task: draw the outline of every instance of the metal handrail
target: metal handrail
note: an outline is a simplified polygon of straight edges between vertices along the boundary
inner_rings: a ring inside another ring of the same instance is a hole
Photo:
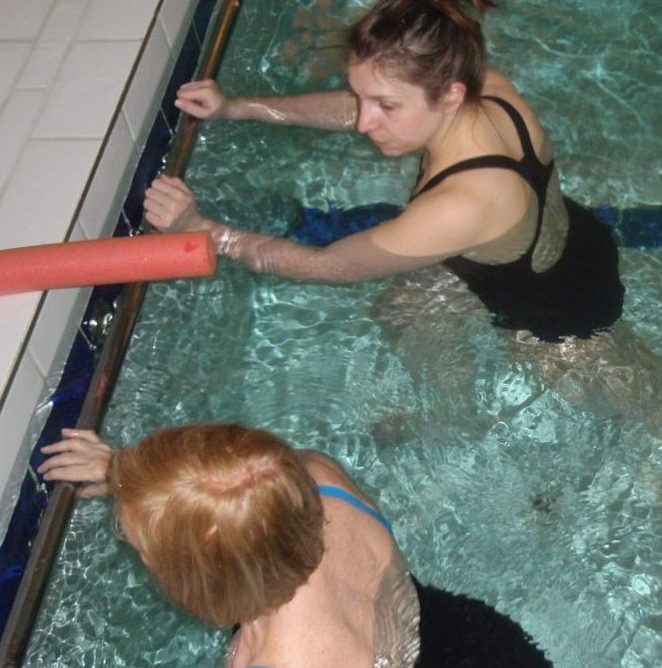
[[[43,516],[0,643],[0,668],[14,668],[21,665],[52,567],[76,497],[76,485],[69,483],[57,483],[54,488]],[[147,283],[130,283],[122,289],[115,315],[88,390],[76,425],[78,429],[98,429],[112,391],[146,291]],[[198,78],[205,79],[214,77],[235,18],[242,0],[226,0],[224,8],[219,12],[214,37],[199,69]],[[168,154],[165,171],[169,176],[180,176],[184,173],[196,140],[200,121],[190,116],[185,116],[179,126],[172,146]]]

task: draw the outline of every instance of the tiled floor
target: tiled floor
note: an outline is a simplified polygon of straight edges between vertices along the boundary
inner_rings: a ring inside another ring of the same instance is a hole
[[[0,0],[0,249],[107,236],[113,228],[158,106],[198,0]],[[55,385],[90,292],[88,288],[0,296],[0,538],[1,542],[16,493],[12,480],[19,484],[34,436],[48,413],[48,393]]]

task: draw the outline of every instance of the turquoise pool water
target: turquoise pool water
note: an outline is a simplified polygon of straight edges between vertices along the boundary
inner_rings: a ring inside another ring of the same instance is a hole
[[[485,599],[521,622],[539,641],[559,668],[650,667],[659,665],[662,654],[662,443],[639,418],[570,401],[547,385],[524,355],[512,356],[506,339],[479,309],[412,318],[391,337],[381,325],[392,280],[342,287],[300,284],[251,273],[223,260],[215,279],[152,284],[103,427],[107,440],[126,445],[160,425],[228,419],[272,429],[298,446],[319,448],[342,460],[395,523],[395,534],[419,579]],[[584,203],[619,207],[658,206],[662,148],[659,106],[654,98],[662,57],[660,21],[652,1],[599,2],[508,0],[486,23],[495,65],[511,73],[544,119],[555,140],[565,189]],[[25,665],[33,667],[114,666],[218,666],[226,637],[173,610],[153,586],[133,551],[113,537],[107,501],[78,503],[34,631]],[[187,177],[207,213],[256,229],[287,233],[301,207],[405,201],[417,159],[385,160],[362,137],[244,124],[205,125]],[[289,92],[342,84],[341,29],[369,2],[245,0],[219,79],[229,93]],[[662,355],[662,250],[624,248],[621,265],[627,288],[625,321],[651,350]]]

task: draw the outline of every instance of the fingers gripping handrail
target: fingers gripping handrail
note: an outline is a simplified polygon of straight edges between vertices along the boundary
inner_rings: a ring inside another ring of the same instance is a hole
[[[58,483],[51,494],[36,537],[31,548],[29,559],[0,643],[0,668],[13,668],[21,665],[54,560],[76,496],[76,486],[69,483]],[[147,287],[147,283],[132,283],[123,287],[111,327],[92,378],[76,425],[77,429],[97,429],[114,386]],[[206,79],[215,76],[236,15],[242,0],[226,0],[219,13],[213,38],[200,66],[197,78]],[[166,173],[171,176],[180,176],[184,173],[196,140],[200,121],[186,115],[180,123],[166,162]]]

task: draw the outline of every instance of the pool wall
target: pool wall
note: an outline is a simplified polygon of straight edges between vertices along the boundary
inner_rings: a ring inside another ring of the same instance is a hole
[[[9,0],[0,5],[0,52],[3,61],[0,92],[0,248],[110,236],[124,212],[123,205],[182,45],[193,37],[191,21],[201,3],[197,0]],[[0,296],[0,543],[5,536],[32,449],[52,409],[51,398],[76,335],[91,292],[88,288]]]
[[[52,2],[42,14],[42,24],[31,48],[37,54],[59,47],[60,64],[50,89],[68,97],[71,108],[95,95],[94,75],[103,81],[98,90],[125,76],[114,97],[112,113],[105,115],[106,132],[97,143],[98,151],[87,175],[75,170],[72,175],[81,178],[77,191],[72,183],[65,194],[78,193],[68,224],[61,214],[20,242],[12,241],[10,233],[0,237],[0,248],[61,240],[131,234],[141,224],[143,189],[159,168],[172,137],[179,113],[172,104],[177,87],[191,78],[200,55],[205,32],[217,0],[164,1],[139,3],[143,14],[129,11],[127,3],[91,2]],[[23,339],[16,342],[16,357],[3,385],[0,408],[0,499],[0,633],[23,570],[36,525],[48,497],[29,465],[30,456],[35,467],[35,445],[54,440],[61,426],[75,424],[102,344],[93,340],[103,316],[111,314],[120,288],[110,285],[104,288],[36,293],[24,296],[38,298]],[[66,209],[58,189],[72,174],[52,154],[50,166],[33,165],[35,176],[32,195],[25,189],[27,178],[17,184],[9,177],[0,192],[0,209],[3,213],[3,235],[9,228],[9,219],[4,217],[6,199],[11,203],[21,198],[28,204],[38,195],[54,210],[62,214]],[[67,57],[61,51],[76,52],[82,43],[93,52],[96,43],[103,54],[110,43],[116,56],[123,45],[133,56],[130,67],[114,69],[111,60],[87,77],[67,71]],[[39,139],[36,131],[23,137],[25,146],[16,147],[18,164],[29,163],[33,151],[63,150],[65,158],[93,140],[77,137]],[[1,355],[12,353],[10,328],[22,311],[13,309],[24,302],[12,297],[0,299]],[[18,3],[8,2],[0,8],[3,24],[0,51],[4,45],[5,26],[13,21],[19,33],[21,26]],[[12,136],[6,113],[12,94],[22,90],[20,83],[6,93],[0,116],[0,136]],[[73,135],[78,127],[84,136],[90,127],[82,117],[67,130]],[[109,105],[91,104],[87,110],[90,115],[108,113]],[[58,101],[56,92],[50,92],[42,114],[48,116],[50,100]],[[67,26],[68,45],[54,38]],[[135,39],[137,20],[142,17],[142,36]],[[40,55],[25,57],[24,68],[28,67]],[[121,22],[126,20],[125,32],[120,37]],[[53,230],[59,221],[61,237]]]

